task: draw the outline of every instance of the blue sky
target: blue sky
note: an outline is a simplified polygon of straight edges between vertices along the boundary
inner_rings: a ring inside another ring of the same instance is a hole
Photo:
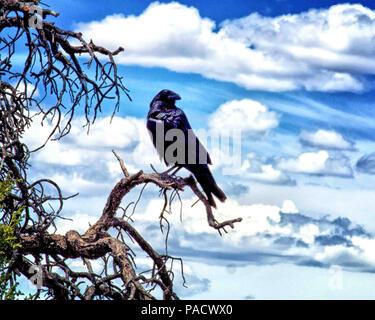
[[[77,115],[71,135],[58,142],[50,142],[45,149],[33,156],[32,174],[36,177],[46,175],[58,182],[67,193],[80,192],[80,196],[65,203],[65,214],[73,218],[73,222],[61,221],[59,225],[61,233],[75,227],[81,231],[99,216],[108,194],[122,174],[110,150],[115,148],[133,173],[139,169],[149,170],[149,162],[163,169],[151,147],[144,123],[149,103],[158,90],[167,88],[179,93],[183,99],[177,104],[184,109],[194,129],[220,130],[220,124],[230,128],[242,130],[241,151],[241,169],[235,176],[222,173],[227,160],[219,151],[210,149],[214,164],[213,172],[229,199],[215,211],[218,220],[242,216],[244,221],[222,237],[208,228],[203,207],[188,205],[195,200],[189,191],[184,196],[183,224],[179,220],[178,203],[171,218],[170,253],[185,259],[189,289],[177,284],[180,296],[196,299],[299,299],[374,299],[375,267],[375,209],[374,200],[375,170],[374,100],[375,4],[370,1],[175,1],[110,1],[96,6],[92,1],[54,1],[53,9],[61,13],[56,23],[65,28],[82,31],[86,38],[109,48],[124,47],[126,52],[115,58],[133,101],[129,102],[125,97],[113,123],[108,124],[112,106],[108,102],[88,137],[80,125],[81,115]],[[135,214],[135,224],[159,250],[163,250],[164,245],[155,208],[162,205],[155,188],[149,187]],[[25,138],[28,143],[38,145],[48,130],[48,126],[44,128],[33,127]]]

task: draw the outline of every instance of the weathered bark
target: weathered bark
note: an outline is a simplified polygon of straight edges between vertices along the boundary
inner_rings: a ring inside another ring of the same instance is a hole
[[[129,291],[127,297],[133,298],[148,299],[154,298],[142,287],[141,282],[146,283],[153,282],[161,287],[166,299],[178,298],[173,291],[173,284],[166,266],[166,257],[157,253],[152,247],[137,231],[129,222],[115,216],[124,197],[135,187],[142,184],[152,183],[165,190],[178,190],[182,191],[184,187],[190,187],[200,200],[205,204],[209,225],[218,230],[222,229],[226,226],[234,227],[234,222],[240,222],[241,218],[231,220],[219,223],[215,220],[208,201],[198,188],[194,180],[191,176],[185,179],[156,173],[146,174],[141,171],[130,176],[122,162],[123,172],[128,175],[116,184],[109,196],[100,218],[82,235],[73,230],[69,231],[64,235],[50,234],[46,233],[21,236],[21,250],[23,255],[28,254],[37,255],[44,254],[54,256],[58,255],[64,258],[78,258],[97,259],[111,253],[120,271],[119,275]],[[153,279],[147,279],[137,276],[128,255],[128,249],[125,243],[109,235],[108,230],[111,228],[119,228],[131,237],[138,245],[153,261],[157,270],[155,274],[158,275]],[[100,294],[104,294],[111,298],[119,297],[118,292],[102,285],[88,287],[84,296],[86,300]],[[48,286],[50,282],[43,283]],[[52,286],[56,288],[56,283]],[[28,274],[21,271],[27,276]]]
[[[46,8],[41,8],[43,20],[38,28],[30,26],[30,4],[44,6],[39,0],[35,0],[25,5],[21,0],[0,0],[0,38],[1,42],[0,79],[0,180],[12,179],[15,187],[0,204],[0,224],[9,224],[15,211],[23,211],[23,219],[15,233],[20,246],[15,249],[7,271],[15,278],[19,273],[32,280],[36,275],[34,266],[40,268],[41,286],[36,293],[43,292],[48,299],[153,299],[151,292],[156,287],[160,288],[165,299],[178,299],[173,289],[173,270],[167,266],[169,262],[178,259],[165,254],[159,254],[127,220],[116,216],[124,197],[137,186],[151,183],[160,187],[166,201],[161,217],[167,205],[167,191],[176,192],[182,191],[184,187],[190,188],[205,205],[209,225],[219,231],[240,221],[240,218],[219,223],[215,220],[210,206],[191,176],[185,179],[157,173],[147,174],[140,171],[133,175],[129,174],[122,160],[118,157],[124,176],[114,187],[98,221],[82,234],[72,230],[63,235],[52,233],[57,218],[61,218],[64,201],[76,195],[64,197],[58,185],[49,179],[42,179],[32,182],[27,175],[30,154],[44,147],[51,136],[60,139],[70,132],[72,120],[78,108],[82,109],[87,121],[87,126],[94,122],[105,100],[112,99],[114,107],[113,114],[118,110],[121,96],[125,94],[129,98],[128,91],[122,83],[122,78],[118,74],[114,56],[124,51],[122,47],[112,51],[85,40],[81,33],[58,28],[54,22],[47,21],[46,17],[57,17],[58,13]],[[32,151],[21,141],[25,130],[32,122],[30,110],[38,110],[44,120],[53,121],[55,125],[43,145]],[[124,241],[125,234],[154,262],[150,278],[135,272],[132,249]],[[25,62],[21,70],[15,69],[12,63],[16,48],[23,46],[27,49]],[[82,260],[88,272],[73,271],[70,259]],[[94,273],[90,260],[103,260],[103,271],[99,274]],[[87,64],[81,64],[77,57],[82,54],[87,56]],[[44,100],[47,96],[55,101],[46,107]],[[94,71],[94,77],[87,76],[86,67]],[[53,187],[57,195],[52,196],[46,192]],[[42,89],[38,98],[35,92]],[[118,232],[118,236],[113,236],[113,232]]]

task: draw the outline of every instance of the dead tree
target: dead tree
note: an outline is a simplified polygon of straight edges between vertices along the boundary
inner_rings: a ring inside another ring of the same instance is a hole
[[[56,182],[46,178],[31,182],[28,177],[29,157],[32,152],[37,152],[51,139],[60,139],[69,133],[73,117],[78,109],[83,110],[89,127],[95,120],[105,102],[110,100],[113,105],[113,114],[118,110],[121,96],[131,98],[118,73],[114,57],[124,50],[122,46],[113,52],[84,39],[81,33],[61,29],[46,19],[60,15],[36,1],[22,2],[18,0],[0,0],[0,181],[11,179],[15,183],[13,189],[0,203],[0,225],[9,225],[15,212],[22,210],[24,216],[14,232],[18,246],[13,249],[9,258],[11,262],[6,266],[7,281],[11,286],[21,274],[39,285],[33,298],[62,299],[154,299],[153,290],[159,287],[164,299],[178,299],[173,287],[173,261],[181,259],[156,252],[131,224],[124,214],[119,216],[121,201],[134,187],[151,183],[159,186],[166,203],[159,218],[164,220],[163,213],[171,198],[166,196],[168,191],[177,194],[185,187],[190,188],[205,205],[209,225],[219,231],[240,221],[240,218],[220,223],[215,220],[207,200],[200,191],[192,177],[182,178],[156,173],[146,174],[141,171],[133,175],[129,175],[121,159],[115,154],[125,175],[115,186],[109,196],[100,218],[82,235],[72,230],[61,236],[53,231],[56,219],[64,218],[61,214],[64,202],[74,195],[64,196]],[[32,151],[22,141],[23,134],[37,113],[42,115],[43,121],[53,121],[54,127],[43,145]],[[152,260],[152,269],[145,273],[137,274],[134,267],[134,253],[125,240],[126,236]],[[13,63],[17,47],[23,44],[27,47],[26,57],[22,66]],[[81,260],[86,268],[85,272],[75,270],[70,262],[72,258]],[[93,259],[102,261],[102,270],[96,273],[91,265]],[[46,108],[45,98],[54,99],[54,103]]]

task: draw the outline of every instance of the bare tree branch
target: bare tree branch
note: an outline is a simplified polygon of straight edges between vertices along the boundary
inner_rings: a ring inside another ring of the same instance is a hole
[[[65,200],[76,195],[64,195],[58,185],[47,177],[32,182],[28,175],[30,154],[43,148],[50,139],[60,139],[70,132],[73,118],[79,111],[85,115],[87,128],[94,122],[106,103],[110,102],[114,114],[118,111],[122,95],[130,99],[127,88],[123,85],[114,57],[125,50],[121,47],[112,51],[85,40],[81,33],[62,29],[46,19],[58,17],[59,13],[47,8],[37,0],[26,3],[18,0],[0,0],[0,182],[9,179],[14,183],[12,190],[0,202],[0,225],[10,225],[15,212],[22,211],[22,220],[15,230],[16,245],[9,258],[11,262],[6,267],[7,279],[11,285],[20,274],[38,284],[34,298],[91,300],[96,299],[113,299],[117,300],[134,299],[146,300],[155,299],[153,290],[159,289],[165,299],[179,299],[174,290],[174,275],[173,262],[180,261],[182,276],[184,280],[182,259],[168,255],[167,243],[170,225],[163,214],[171,209],[171,204],[177,197],[182,204],[179,192],[189,187],[206,208],[208,224],[220,232],[227,226],[233,227],[241,218],[217,223],[207,200],[198,187],[193,177],[183,178],[166,174],[138,172],[130,176],[122,159],[114,152],[124,176],[114,187],[108,197],[99,219],[82,234],[72,229],[64,235],[56,234],[56,219],[61,218]],[[167,221],[168,230],[165,236],[165,254],[158,253],[133,226],[126,217],[126,210],[121,207],[124,197],[138,186],[143,186],[133,211],[141,198],[146,184],[158,185],[165,201],[160,217],[160,223]],[[36,116],[41,114],[42,124],[50,120],[53,126],[44,143],[33,151],[23,142],[23,135]],[[152,262],[152,270],[138,272],[134,259],[136,251],[145,254]],[[24,44],[26,49],[24,65],[14,64],[16,49]],[[40,12],[39,18],[33,11],[37,4]],[[72,260],[83,265],[78,270]],[[40,24],[36,27],[32,26],[33,21]],[[131,239],[131,244],[125,243],[127,238]],[[117,215],[119,210],[123,211],[123,215]]]

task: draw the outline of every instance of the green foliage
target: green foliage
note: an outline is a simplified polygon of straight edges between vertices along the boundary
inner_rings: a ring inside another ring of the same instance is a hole
[[[8,272],[9,266],[11,263],[12,254],[14,249],[21,246],[17,241],[16,230],[18,225],[21,221],[23,208],[21,208],[14,212],[7,223],[0,223],[0,300],[12,300],[22,293],[17,290],[16,275],[12,272]],[[0,214],[3,206],[1,204],[13,189],[15,181],[10,178],[0,182]]]
[[[17,226],[21,220],[22,208],[13,214],[9,224],[8,225],[4,224],[0,224],[0,263],[4,261],[5,262],[9,263],[12,255],[13,249],[21,245],[16,241],[17,239],[15,233]]]
[[[0,181],[0,211],[2,207],[1,204],[1,203],[9,194],[13,188],[14,184],[14,180],[8,177],[6,180],[2,181]]]

